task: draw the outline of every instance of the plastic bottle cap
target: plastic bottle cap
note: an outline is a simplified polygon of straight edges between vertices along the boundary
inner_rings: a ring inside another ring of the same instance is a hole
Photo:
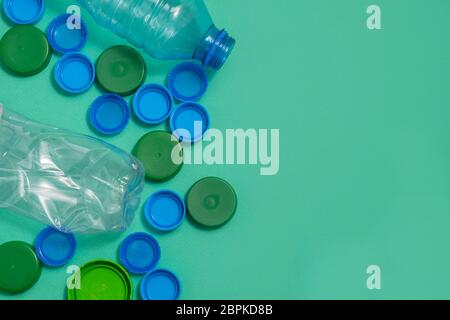
[[[25,291],[32,287],[38,280],[41,274],[42,266],[31,245],[27,243],[19,241],[12,241],[0,245],[0,289],[13,293],[20,293]]]
[[[19,75],[26,76],[30,76],[41,72],[48,64],[51,58],[51,48],[44,33],[34,26],[26,25],[20,25],[12,28],[6,32],[0,41],[0,59],[10,70]]]
[[[208,85],[208,78],[202,66],[194,63],[186,62],[178,65],[170,72],[167,81],[169,90],[176,99],[183,101],[197,101],[203,96],[207,89]]]
[[[53,267],[59,267],[65,265],[74,255],[76,248],[76,241],[74,235],[70,233],[64,233],[51,227],[47,227],[40,233],[36,239],[35,245],[38,258],[46,265]]]
[[[206,109],[198,103],[192,102],[184,102],[176,109],[175,109],[170,118],[170,127],[173,134],[178,137],[180,141],[193,143],[202,139],[203,135],[209,127],[209,115]]]
[[[162,123],[169,117],[172,110],[173,100],[168,90],[162,86],[155,84],[148,84],[141,87],[135,94],[133,98],[133,109],[136,116],[144,123],[152,125]]]
[[[96,64],[97,78],[100,85],[107,91],[119,94],[123,96],[127,96],[135,92],[145,81],[147,74],[147,70],[145,62],[140,54],[134,49],[128,46],[122,45],[118,45],[105,50],[98,59]]]
[[[141,281],[140,288],[140,295],[143,300],[174,300],[178,299],[180,295],[181,287],[180,283],[176,275],[170,271],[165,269],[160,269],[147,273]]]
[[[54,71],[54,77],[56,82],[60,88],[67,92],[77,94],[87,91],[92,85],[95,79],[95,67],[88,57],[80,53],[67,53],[56,63]]]
[[[125,269],[119,265],[111,261],[105,260],[96,260],[86,264],[80,268],[80,289],[73,288],[68,290],[67,296],[69,300],[130,300],[132,297],[132,283],[129,275]]]
[[[121,244],[119,251],[120,260],[122,264],[129,272],[137,274],[144,274],[153,269],[156,265],[160,258],[160,247],[157,241],[151,235],[144,233],[135,233],[128,236]]]
[[[47,30],[47,37],[50,44],[55,51],[62,54],[70,52],[75,52],[79,51],[83,48],[86,43],[88,36],[88,30],[86,25],[80,18],[79,22],[79,26],[75,25],[71,19],[72,15],[68,14],[64,14],[59,16],[52,20]],[[69,29],[68,25],[72,26]]]
[[[128,123],[130,117],[128,104],[121,96],[114,94],[104,94],[94,100],[89,109],[88,115],[91,125],[99,132],[106,135],[113,135],[122,131]]]
[[[145,216],[150,225],[155,228],[162,231],[168,231],[176,229],[182,223],[186,213],[184,202],[178,194],[169,190],[163,190],[153,194],[153,195],[149,197],[145,204],[144,210],[145,212]]]
[[[232,186],[227,182],[219,178],[213,177],[208,177],[198,181],[192,186],[187,195],[186,204],[188,212],[191,218],[202,226],[213,228],[221,226],[230,220],[236,211],[237,203],[237,196]]]
[[[170,133],[163,131],[152,131],[143,136],[137,143],[132,153],[141,161],[144,166],[147,179],[159,182],[166,181],[172,178],[180,171],[182,164],[183,150],[180,144]],[[173,159],[171,155],[177,155],[180,159]]]
[[[11,21],[17,24],[33,24],[38,22],[42,17],[45,10],[45,5],[43,0],[3,0],[3,8],[6,15]]]

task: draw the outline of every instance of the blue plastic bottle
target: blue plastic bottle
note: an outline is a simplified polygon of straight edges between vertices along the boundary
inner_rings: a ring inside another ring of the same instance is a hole
[[[138,47],[142,48],[154,58],[166,60],[175,59],[198,59],[205,65],[218,69],[223,65],[233,48],[235,41],[225,30],[220,30],[214,25],[203,0],[78,0],[80,4],[88,10],[97,23],[109,29]]]

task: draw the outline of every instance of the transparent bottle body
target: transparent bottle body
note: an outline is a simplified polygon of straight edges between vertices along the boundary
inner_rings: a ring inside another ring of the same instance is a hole
[[[139,204],[144,182],[144,170],[139,161],[124,151],[102,141],[94,138],[34,122],[5,108],[0,105],[0,208],[27,216],[65,232],[90,233],[126,230],[129,225]]]
[[[97,23],[111,30],[115,33],[131,42],[135,46],[142,48],[152,56],[158,59],[192,59],[196,49],[213,23],[208,11],[202,0],[78,0],[80,4],[88,10]]]

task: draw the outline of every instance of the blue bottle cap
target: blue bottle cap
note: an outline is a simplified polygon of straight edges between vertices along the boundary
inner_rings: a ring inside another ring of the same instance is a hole
[[[38,258],[46,265],[53,267],[59,267],[65,265],[74,255],[76,248],[76,240],[73,234],[69,233],[64,233],[55,229],[52,227],[48,227],[41,231],[35,241],[35,248]]]
[[[88,115],[90,122],[94,129],[103,134],[108,135],[113,135],[122,131],[128,123],[130,117],[128,104],[122,97],[116,94],[108,93],[96,98],[89,108]]]
[[[169,117],[172,110],[173,100],[168,90],[163,86],[156,84],[148,84],[141,87],[135,94],[133,98],[133,110],[137,117],[144,123],[152,125],[162,123]]]
[[[95,67],[88,57],[80,53],[68,53],[61,57],[55,65],[54,76],[56,82],[60,88],[69,93],[78,94],[87,91],[92,85],[95,79]]]
[[[145,274],[155,267],[160,258],[160,248],[158,243],[151,235],[144,233],[135,233],[128,236],[122,243],[119,249],[120,260],[122,264],[129,272],[137,274]]]
[[[159,269],[150,272],[144,276],[140,284],[140,295],[143,300],[175,300],[179,298],[181,290],[180,282],[177,277],[174,273],[168,270],[164,269]]]
[[[42,17],[45,9],[45,5],[43,0],[3,0],[3,8],[6,15],[11,21],[17,24],[34,24],[38,22]]]
[[[163,190],[153,194],[153,195],[149,197],[145,204],[144,210],[145,212],[145,216],[150,225],[156,229],[163,231],[170,231],[175,229],[181,225],[186,214],[186,210],[184,202],[178,194],[169,190]]]
[[[86,24],[80,19],[79,27],[75,26],[71,20],[72,15],[68,14],[64,14],[57,17],[52,21],[48,27],[47,32],[47,37],[50,44],[55,51],[62,54],[70,52],[76,52],[81,50],[84,46],[87,40],[88,34],[88,30]],[[69,24],[73,29],[68,28]]]
[[[209,127],[209,115],[206,109],[200,104],[193,102],[184,102],[171,114],[170,121],[170,127],[172,132],[180,141],[193,143],[202,139],[203,135]]]
[[[206,91],[208,86],[208,77],[202,66],[189,62],[178,64],[170,73],[167,80],[169,90],[175,98],[181,101],[196,101],[200,99]]]

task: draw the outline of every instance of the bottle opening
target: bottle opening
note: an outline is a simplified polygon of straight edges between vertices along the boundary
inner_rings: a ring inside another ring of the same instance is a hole
[[[193,57],[203,62],[201,63],[206,66],[209,66],[217,70],[221,68],[227,59],[234,47],[236,42],[225,30],[219,30],[213,24],[204,37],[201,43],[198,47]]]

